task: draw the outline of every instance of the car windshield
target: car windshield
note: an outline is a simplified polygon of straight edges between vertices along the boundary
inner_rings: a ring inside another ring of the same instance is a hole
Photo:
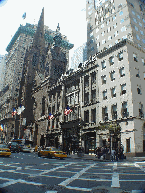
[[[55,148],[51,148],[51,151],[59,151],[59,150]]]
[[[13,142],[12,141],[10,145],[17,145],[19,143]]]
[[[0,144],[0,148],[6,148],[8,147],[4,144]]]

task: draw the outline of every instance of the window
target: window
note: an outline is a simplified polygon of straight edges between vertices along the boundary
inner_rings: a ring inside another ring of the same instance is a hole
[[[84,86],[85,88],[89,86],[89,76],[85,76],[84,79]]]
[[[139,22],[140,27],[142,27],[142,24]]]
[[[116,16],[113,16],[112,20],[113,22],[116,18]]]
[[[145,40],[143,39],[142,40],[142,41],[145,45]]]
[[[132,9],[132,14],[135,15],[135,13]]]
[[[91,47],[91,51],[94,51],[94,47]]]
[[[121,93],[122,95],[126,93],[126,84],[127,83],[121,85]]]
[[[111,31],[111,27],[108,27],[107,32],[110,32]]]
[[[120,74],[120,78],[121,77],[125,76],[125,72],[124,67],[123,67],[119,69]]]
[[[91,122],[97,123],[96,122],[96,107],[95,109],[91,109]]]
[[[111,40],[112,38],[112,36],[108,36],[108,40]]]
[[[138,44],[139,47],[142,47],[140,46],[142,45]]]
[[[140,59],[142,60],[143,66],[145,66],[145,59],[144,58]]]
[[[111,72],[110,75],[111,81],[115,80],[115,76],[114,78],[115,74],[115,71]]]
[[[91,102],[96,102],[96,90],[92,90]]]
[[[99,34],[96,38],[96,40],[99,40]]]
[[[137,21],[134,17],[133,20],[136,24],[137,22]]]
[[[126,27],[124,25],[121,29],[122,32],[126,31]]]
[[[145,79],[145,72],[143,73],[144,77],[144,81]]]
[[[123,15],[123,11],[120,11],[119,14],[119,16],[122,16]]]
[[[129,115],[129,114],[127,106],[127,102],[123,102],[122,105],[122,110],[121,108],[122,114],[123,119],[124,117],[128,117]]]
[[[112,98],[115,97],[116,97],[116,91],[115,87],[111,89],[111,94]]]
[[[101,42],[97,43],[97,48],[99,48],[100,44],[100,43]]]
[[[114,56],[111,56],[109,59],[110,66],[111,65],[115,64],[114,63]]]
[[[144,24],[145,23],[145,19],[143,19]]]
[[[139,117],[144,118],[143,105],[142,103],[139,103]]]
[[[121,25],[124,21],[124,19],[121,19],[120,22]]]
[[[89,110],[85,111],[84,112],[84,121],[85,123],[89,123]]]
[[[112,116],[112,120],[117,119],[117,103],[116,105],[112,105],[111,110]]]
[[[101,77],[102,79],[102,84],[106,84],[106,75],[105,75]]]
[[[136,37],[139,41],[140,39],[139,35],[137,35],[136,33]]]
[[[144,33],[141,29],[140,32],[143,36],[144,34]]]
[[[140,19],[140,17],[141,16],[137,15],[138,19]]]
[[[90,104],[89,103],[89,93],[85,93],[84,96],[84,105]]]
[[[119,53],[118,54],[118,59],[119,61],[123,60],[123,51]]]
[[[136,69],[137,71],[136,77],[140,78],[140,76],[139,69]]]
[[[138,62],[138,59],[136,54],[134,52],[133,57],[134,61]]]
[[[92,84],[95,84],[96,82],[96,73],[95,72],[91,74],[91,78]]]
[[[99,28],[96,28],[96,33],[99,32]]]
[[[107,90],[103,91],[103,100],[106,100],[107,98]]]
[[[44,116],[45,114],[45,97],[43,97],[42,100],[42,112],[41,116]]]
[[[108,115],[107,110],[108,112],[107,107],[103,107],[105,108],[102,108],[102,117],[103,121],[107,121],[108,119]]]
[[[102,39],[102,44],[106,43],[105,38],[103,41]]]
[[[102,67],[102,70],[106,68],[106,61],[104,59],[101,63]]]
[[[113,25],[114,30],[116,27],[117,27],[117,23]]]
[[[93,32],[91,32],[90,35],[91,38],[93,36]]]
[[[135,30],[138,31],[138,27],[135,26]]]
[[[141,86],[138,86],[137,84],[137,93],[141,95],[142,94],[141,91]]]
[[[106,25],[109,25],[110,21],[109,19],[106,23]]]
[[[101,26],[101,30],[104,26],[104,25],[103,23]]]
[[[111,45],[110,43],[109,48],[112,47],[112,43]]]
[[[119,35],[117,30],[116,32],[115,30],[114,36],[115,38],[118,34]]]
[[[105,35],[105,31],[103,31],[102,34],[103,37]]]

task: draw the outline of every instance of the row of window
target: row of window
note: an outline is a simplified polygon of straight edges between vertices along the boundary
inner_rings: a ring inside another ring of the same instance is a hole
[[[141,19],[141,16],[137,14],[137,17],[138,19]],[[132,13],[133,15],[136,15],[136,13],[132,10]],[[142,21],[145,23],[145,19],[144,18],[142,18]],[[137,23],[137,22],[135,21]],[[136,20],[136,19],[135,20]]]
[[[127,106],[127,102],[123,102],[122,105],[121,111],[121,115],[124,119],[124,117],[129,117],[129,114]],[[112,120],[118,119],[117,118],[117,104],[113,104],[111,107],[111,112]],[[108,108],[106,107],[102,107],[102,117],[103,121],[108,121]],[[96,109],[91,109],[91,122],[94,122],[95,124],[96,120]],[[85,111],[84,112],[84,119],[85,123],[89,123],[89,110]],[[143,104],[140,103],[139,112],[139,117],[144,118],[143,108]]]

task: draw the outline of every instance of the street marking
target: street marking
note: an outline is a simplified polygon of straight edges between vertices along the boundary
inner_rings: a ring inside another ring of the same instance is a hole
[[[114,172],[112,178],[112,183],[111,187],[120,187],[119,180],[119,174],[116,172]],[[113,169],[113,170],[117,170],[117,162],[114,162]]]
[[[71,163],[64,165],[54,168],[53,168],[49,170],[44,170],[46,171],[39,173],[41,174],[30,174],[29,178],[30,177],[40,176],[47,173],[52,172],[56,170],[61,168],[65,168],[65,167],[73,164],[74,163]]]
[[[88,166],[82,170],[78,172],[73,176],[72,177],[67,179],[67,180],[64,181],[57,185],[66,186],[73,181],[79,178],[79,176],[80,176],[87,171],[87,170],[96,165],[97,164],[92,164]]]
[[[82,188],[69,186],[64,186],[68,189],[70,189],[83,191],[91,191],[93,189],[87,188]]]
[[[2,184],[0,184],[0,188],[3,188],[16,183],[24,183],[26,184],[39,185],[37,186],[41,185],[45,185],[43,184],[34,182],[30,182],[20,179],[16,180],[7,178],[4,178],[0,177],[1,180],[6,180],[10,181]]]
[[[134,162],[135,167],[140,168],[144,173],[145,171],[145,167],[144,169],[141,165],[137,164],[140,162],[136,162],[135,164]]]
[[[22,170],[22,167],[19,167],[15,170]]]

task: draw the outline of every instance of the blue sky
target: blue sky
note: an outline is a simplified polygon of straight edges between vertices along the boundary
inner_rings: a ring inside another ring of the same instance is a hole
[[[64,35],[66,35],[69,42],[74,44],[74,48],[70,52],[70,58],[72,55],[74,50],[81,45],[86,42],[87,38],[87,33],[86,14],[85,10],[86,6],[86,0],[40,0],[42,1],[36,0],[7,0],[4,5],[0,4],[0,54],[3,55],[6,53],[6,48],[10,41],[12,37],[15,33],[20,25],[27,22],[33,24],[38,22],[43,6],[44,8],[44,24],[50,27],[50,29],[55,30],[59,22],[60,28],[60,32]],[[26,20],[21,19],[24,12],[26,12]]]

